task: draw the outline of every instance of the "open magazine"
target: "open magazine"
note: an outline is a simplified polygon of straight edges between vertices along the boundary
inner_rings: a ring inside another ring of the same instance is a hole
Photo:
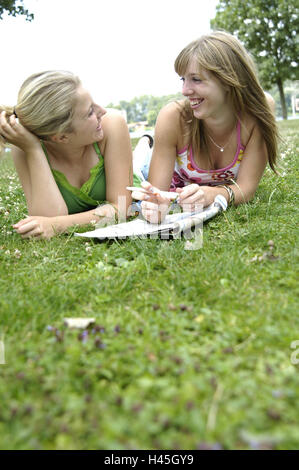
[[[124,239],[128,237],[145,237],[149,235],[156,235],[162,238],[168,238],[168,235],[173,236],[190,231],[192,227],[200,226],[207,220],[212,218],[220,212],[225,211],[227,207],[227,200],[221,195],[217,195],[213,203],[200,212],[190,212],[176,213],[167,215],[162,223],[156,224],[149,223],[143,219],[137,218],[129,222],[109,226],[82,233],[75,233],[75,236],[90,238],[96,238],[101,240],[110,239]]]

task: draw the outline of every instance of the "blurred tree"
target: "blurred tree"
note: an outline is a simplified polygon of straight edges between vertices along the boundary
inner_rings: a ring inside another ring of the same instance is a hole
[[[153,126],[155,123],[158,114],[161,108],[171,101],[182,99],[182,95],[180,93],[173,95],[168,95],[157,97],[150,95],[145,95],[138,97],[133,98],[130,102],[121,100],[118,105],[114,105],[113,103],[109,103],[106,107],[110,108],[121,109],[126,110],[127,114],[127,119],[128,123],[144,121],[148,121],[148,126]]]
[[[299,42],[297,33],[299,29],[298,0],[245,0],[220,0],[217,6],[216,16],[211,22],[211,28],[216,29],[223,29],[237,35],[254,57],[258,67],[260,79],[263,86],[269,89],[274,84],[278,85],[283,118],[287,120],[287,109],[283,84],[286,79],[298,79],[299,75],[298,65],[299,49]]]
[[[26,15],[26,21],[32,21],[34,18],[34,14],[31,13],[27,10],[21,5],[19,4],[23,4],[23,0],[0,0],[0,20],[2,19],[3,13],[8,13],[6,14],[14,16],[19,15]]]
[[[156,111],[152,109],[153,110],[148,111],[147,116],[147,120],[149,128],[150,127],[154,126],[157,118],[157,113]]]

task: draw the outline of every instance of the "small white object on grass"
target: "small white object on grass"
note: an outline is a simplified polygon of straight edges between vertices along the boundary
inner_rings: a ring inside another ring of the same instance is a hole
[[[65,325],[70,328],[74,328],[83,329],[87,328],[88,326],[94,323],[95,323],[95,318],[65,318],[64,321]]]

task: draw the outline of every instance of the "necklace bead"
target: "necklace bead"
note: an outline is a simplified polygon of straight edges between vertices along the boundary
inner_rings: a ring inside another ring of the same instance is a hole
[[[210,139],[215,146],[222,152],[224,152],[224,150],[230,142],[231,139],[234,131],[234,128],[231,134],[229,139],[225,145],[223,146],[218,145],[208,133],[207,134]]]

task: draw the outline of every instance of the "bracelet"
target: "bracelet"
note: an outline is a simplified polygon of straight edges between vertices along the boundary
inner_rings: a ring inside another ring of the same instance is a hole
[[[229,206],[233,204],[235,199],[235,195],[234,192],[230,186],[226,185],[220,185],[217,187],[221,187],[225,189],[226,189],[226,192],[227,190],[229,196],[228,205]]]

